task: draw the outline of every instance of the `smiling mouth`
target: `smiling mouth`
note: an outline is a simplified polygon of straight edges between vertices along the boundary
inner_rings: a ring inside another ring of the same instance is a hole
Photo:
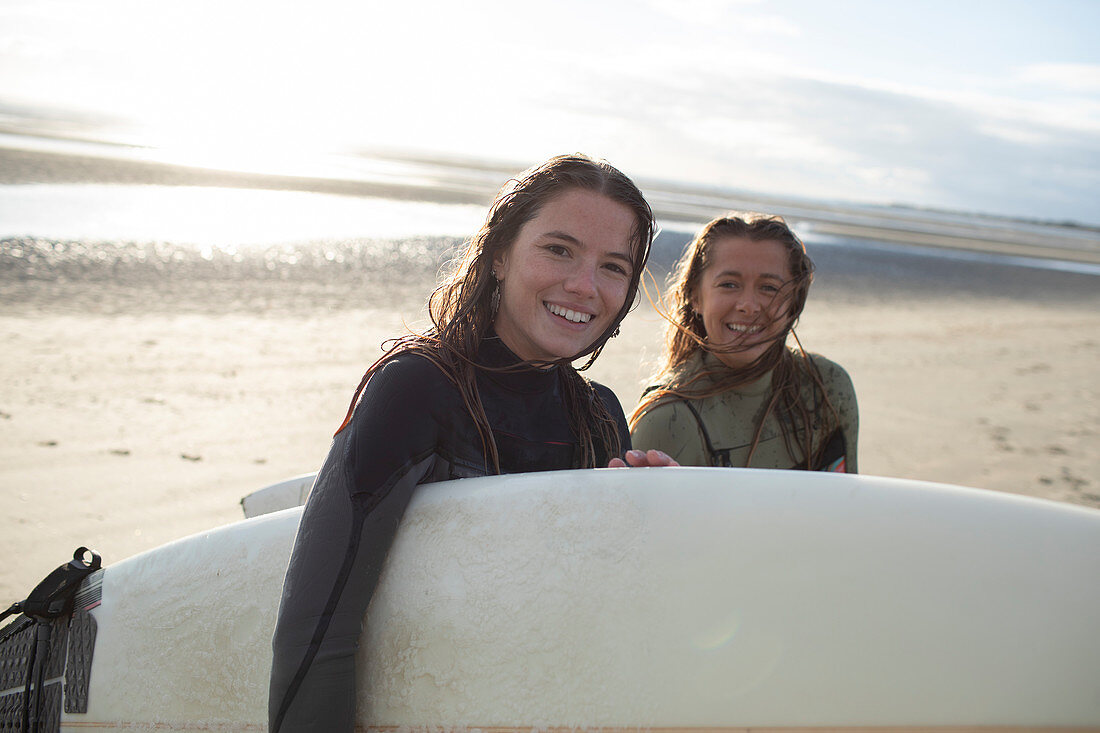
[[[763,326],[759,325],[733,324],[727,324],[726,326],[728,329],[737,333],[746,334],[754,334],[763,330]]]
[[[545,307],[553,314],[575,323],[587,323],[593,318],[592,314],[574,311],[551,303],[544,303]]]

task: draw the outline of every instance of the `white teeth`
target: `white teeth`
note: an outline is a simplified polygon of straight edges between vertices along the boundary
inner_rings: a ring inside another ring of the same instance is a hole
[[[579,323],[586,323],[593,318],[591,314],[573,311],[550,303],[545,303],[547,309],[554,314],[562,317],[572,322]]]
[[[726,324],[728,329],[741,333],[756,333],[763,329],[758,325]]]

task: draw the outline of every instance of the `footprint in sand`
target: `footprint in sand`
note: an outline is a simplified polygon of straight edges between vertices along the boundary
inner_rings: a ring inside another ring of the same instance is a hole
[[[1070,485],[1071,488],[1076,491],[1080,491],[1089,485],[1089,481],[1082,477],[1076,475],[1068,468],[1070,467],[1063,466],[1061,472],[1061,477],[1062,481]]]
[[[999,426],[991,428],[990,435],[994,442],[997,449],[1006,452],[1012,452],[1016,449],[1007,441],[1010,433],[1008,428]]]

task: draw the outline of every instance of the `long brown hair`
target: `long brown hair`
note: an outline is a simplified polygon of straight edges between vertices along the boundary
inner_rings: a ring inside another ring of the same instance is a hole
[[[814,406],[827,405],[828,424],[836,425],[839,420],[825,393],[820,374],[801,346],[793,329],[805,306],[815,267],[802,242],[780,216],[748,213],[727,215],[708,222],[692,240],[670,276],[665,353],[655,381],[659,386],[648,391],[630,416],[631,426],[659,403],[708,397],[742,386],[772,372],[771,391],[764,410],[758,415],[746,463],[750,463],[759,442],[764,421],[769,414],[776,414],[788,453],[797,459],[799,452],[812,467],[824,445],[814,445]],[[726,353],[745,347],[720,346],[709,343],[702,316],[694,307],[704,273],[711,264],[714,246],[719,240],[741,237],[753,242],[777,242],[785,249],[791,278],[783,284],[778,295],[783,322],[771,343],[761,355],[743,367],[723,366],[689,373],[682,367],[699,352]],[[809,407],[803,393],[807,383],[817,392]],[[790,333],[798,349],[789,348],[786,342]],[[804,356],[800,361],[794,358],[796,353]]]
[[[348,425],[360,395],[372,375],[395,354],[413,351],[434,362],[459,391],[479,433],[486,457],[496,473],[500,472],[499,453],[476,386],[476,370],[499,370],[476,363],[481,342],[491,333],[494,315],[492,300],[497,281],[492,272],[494,257],[511,247],[523,226],[537,215],[544,205],[567,191],[578,189],[599,193],[628,207],[635,216],[630,242],[633,264],[627,295],[619,312],[600,337],[580,353],[554,362],[561,371],[566,409],[581,450],[582,466],[596,467],[597,458],[617,456],[622,448],[614,419],[598,399],[589,381],[578,373],[592,364],[634,303],[655,230],[654,216],[642,193],[628,177],[607,162],[578,154],[554,157],[508,181],[497,194],[481,229],[470,239],[444,279],[429,298],[428,308],[433,327],[425,333],[408,335],[389,341],[386,353],[365,372],[338,433]],[[546,362],[525,361],[504,371],[547,365]],[[588,357],[578,371],[570,362]]]

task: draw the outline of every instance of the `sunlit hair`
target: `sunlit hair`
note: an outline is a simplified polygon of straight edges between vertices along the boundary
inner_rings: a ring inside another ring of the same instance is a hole
[[[828,403],[819,373],[802,348],[793,329],[805,306],[815,268],[803,244],[780,216],[740,212],[717,218],[705,225],[692,240],[671,274],[668,294],[666,346],[655,382],[659,386],[648,391],[630,416],[631,426],[657,404],[673,400],[697,399],[712,396],[747,384],[773,371],[771,392],[765,410],[759,415],[745,417],[756,420],[753,440],[747,457],[750,463],[759,442],[764,419],[770,414],[776,413],[788,452],[793,457],[802,456],[811,466],[824,445],[814,445],[814,422],[813,405],[824,406],[832,425],[838,422],[835,410]],[[757,346],[760,342],[735,346],[710,344],[702,315],[695,310],[703,275],[711,265],[716,244],[727,239],[746,239],[752,243],[775,242],[784,248],[791,277],[779,288],[777,309],[765,309],[762,318],[774,311],[783,321],[777,333],[769,338],[772,342],[761,355],[745,366],[734,368],[723,364],[711,370],[688,372],[682,367],[697,354],[705,350],[719,355]],[[808,406],[803,391],[808,382],[817,395]],[[788,333],[792,336],[797,348],[793,350],[787,346]],[[797,352],[804,357],[800,362],[793,357]]]
[[[630,245],[633,266],[626,298],[618,313],[604,332],[580,353],[555,361],[562,374],[566,409],[582,452],[582,466],[596,467],[596,462],[618,455],[622,449],[614,419],[597,398],[591,385],[570,362],[588,356],[580,370],[590,367],[634,303],[655,230],[654,216],[642,193],[630,179],[607,162],[576,154],[554,157],[508,181],[494,199],[484,225],[467,244],[429,300],[429,314],[434,326],[426,333],[409,335],[389,341],[385,355],[365,373],[340,430],[350,422],[357,400],[373,373],[396,354],[412,351],[429,358],[455,384],[478,429],[488,461],[499,474],[499,453],[476,386],[476,370],[492,368],[477,364],[479,345],[491,333],[495,314],[491,302],[497,279],[492,274],[494,258],[512,246],[524,224],[535,218],[546,204],[569,191],[583,190],[601,194],[629,208],[634,216]],[[545,366],[548,362],[523,362],[521,367]]]

